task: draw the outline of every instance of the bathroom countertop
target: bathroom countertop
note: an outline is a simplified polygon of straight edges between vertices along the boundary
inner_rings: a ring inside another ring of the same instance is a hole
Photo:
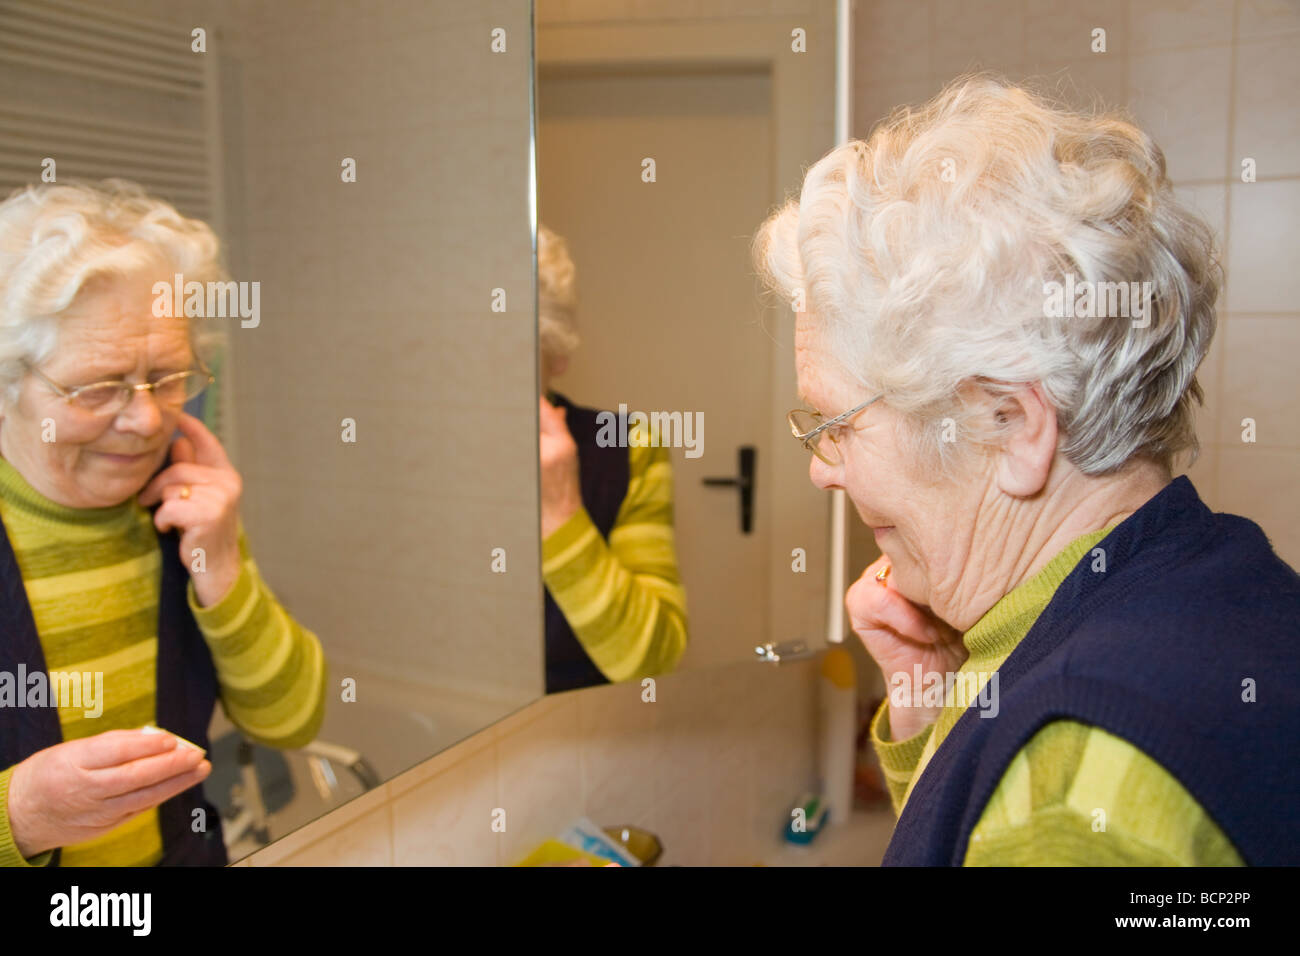
[[[891,809],[855,811],[848,822],[837,827],[833,826],[817,836],[813,843],[805,846],[785,842],[761,862],[768,866],[878,866],[882,858],[893,831],[895,818]]]

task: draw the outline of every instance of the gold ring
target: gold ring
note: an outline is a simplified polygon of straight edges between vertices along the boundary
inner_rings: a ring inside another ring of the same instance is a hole
[[[182,499],[188,499],[191,494],[191,485],[182,485],[179,496]]]
[[[875,578],[879,583],[883,584],[889,576],[891,568],[891,565],[887,565],[875,573]]]

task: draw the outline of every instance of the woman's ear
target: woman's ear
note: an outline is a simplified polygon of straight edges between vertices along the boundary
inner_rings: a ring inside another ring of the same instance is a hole
[[[1055,410],[1048,402],[1041,383],[1033,383],[1001,397],[990,407],[995,427],[1002,437],[997,454],[996,477],[1002,492],[1018,497],[1032,497],[1045,487],[1057,452],[1058,430]]]

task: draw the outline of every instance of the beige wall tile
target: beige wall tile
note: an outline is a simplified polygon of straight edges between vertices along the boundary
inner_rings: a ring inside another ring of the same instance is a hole
[[[1169,176],[1176,181],[1224,178],[1228,141],[1230,70],[1230,49],[1226,47],[1204,47],[1191,50],[1176,50],[1152,52],[1131,58],[1128,69],[1129,103],[1140,124],[1164,150]]]
[[[1097,0],[1084,4],[1069,0],[1028,0],[1025,9],[1025,33],[1026,59],[1059,60],[1076,61],[1093,53],[1093,29],[1105,29],[1106,56],[1121,60],[1127,49],[1126,0]]]
[[[1232,183],[1229,192],[1229,227],[1227,308],[1234,313],[1261,312],[1292,312],[1300,298],[1300,270],[1295,268],[1295,251],[1300,243],[1300,178],[1274,182]]]
[[[284,865],[290,857],[305,851],[315,843],[345,838],[354,825],[366,818],[380,818],[387,822],[391,795],[386,784],[367,792],[246,858],[252,866]],[[370,819],[364,824],[367,836],[366,841],[355,841],[350,838],[345,852],[373,858],[377,856],[391,856],[391,838],[389,833],[377,824],[375,819]],[[374,842],[374,848],[363,847],[364,842]],[[392,860],[386,860],[382,865],[389,865]]]
[[[749,866],[761,862],[754,843],[753,834],[757,815],[755,750],[761,745],[751,732],[722,730],[717,736],[719,747],[704,784],[710,835],[710,866]]]
[[[854,45],[855,69],[859,83],[894,86],[907,79],[927,81],[933,70],[931,59],[931,24],[933,0],[883,0],[883,2],[858,3],[854,15]]]
[[[326,837],[281,860],[278,865],[292,866],[364,867],[393,866],[393,859],[391,804],[385,806],[352,820]]]
[[[1206,222],[1214,232],[1216,243],[1220,248],[1220,255],[1226,253],[1226,213],[1227,185],[1221,182],[1209,183],[1175,184],[1175,192],[1179,199],[1191,206]]]
[[[620,684],[572,692],[561,697],[572,698],[577,712],[584,807],[588,816],[602,825],[641,824],[656,809],[652,782],[685,756],[672,750],[664,732],[669,715],[690,706],[680,692],[681,684],[676,675],[664,675],[656,680],[656,701],[644,702],[640,685]]]
[[[1256,424],[1258,446],[1300,450],[1300,419],[1296,399],[1295,361],[1300,352],[1300,314],[1276,316],[1256,316],[1235,313],[1227,323],[1222,375],[1222,404],[1219,417],[1217,440],[1224,445],[1241,445],[1242,419],[1253,418]]]
[[[491,866],[501,861],[499,847],[506,835],[492,830],[493,811],[500,807],[497,788],[497,749],[495,741],[447,770],[404,792],[393,801],[394,866],[454,865]],[[507,811],[506,819],[507,833],[510,821]]]
[[[1300,473],[1300,449],[1274,449],[1239,443],[1233,446],[1223,446],[1220,453],[1219,484],[1220,510],[1245,516],[1258,523],[1269,538],[1280,557],[1294,568],[1300,568],[1300,498],[1294,493]]]
[[[1025,58],[1025,0],[933,0],[933,37],[932,66],[934,73],[951,75],[976,67],[1014,72]]]
[[[1292,0],[1237,0],[1238,21],[1237,26],[1237,35],[1239,40],[1270,37],[1275,37],[1285,33],[1295,34],[1300,31],[1300,7]]]
[[[1130,52],[1137,52],[1231,42],[1233,21],[1233,5],[1225,0],[1131,0],[1128,4],[1128,43]]]
[[[497,748],[499,764],[498,803],[507,813],[507,832],[501,835],[499,858],[502,864],[515,864],[545,840],[554,836],[580,814],[583,805],[577,706],[571,700],[564,702],[500,739]]]
[[[1248,156],[1256,161],[1256,176],[1263,178],[1300,174],[1300,114],[1295,105],[1295,92],[1300,86],[1300,35],[1290,33],[1262,40],[1241,43],[1237,49],[1235,87],[1235,119],[1233,133],[1233,151],[1234,175],[1239,175],[1241,161]]]

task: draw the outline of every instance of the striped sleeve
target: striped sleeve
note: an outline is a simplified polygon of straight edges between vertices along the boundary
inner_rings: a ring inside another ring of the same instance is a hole
[[[47,850],[31,858],[24,858],[15,843],[10,825],[8,809],[8,792],[14,765],[0,771],[0,867],[43,867],[49,864],[53,855],[53,850]]]
[[[252,557],[241,525],[239,540],[241,568],[238,580],[227,595],[210,607],[199,606],[192,582],[187,587],[189,605],[214,659],[223,708],[230,720],[255,742],[286,749],[304,746],[315,738],[323,721],[327,673],[323,650],[316,636],[296,622],[278,602],[262,578]]]
[[[629,487],[607,543],[583,507],[544,541],[542,548],[542,574],[548,590],[596,667],[612,682],[634,680],[671,671],[683,656],[688,638],[685,596],[678,573],[674,538],[671,465],[666,448],[633,444],[629,448]]]
[[[887,697],[879,707],[870,724],[869,730],[871,743],[880,763],[896,816],[901,813],[907,792],[927,743],[935,727],[933,723],[904,741],[891,741],[887,739],[889,735],[889,701]]]
[[[1060,720],[1044,725],[1014,758],[972,832],[964,862],[966,866],[1082,865],[1101,866],[1240,866],[1245,864],[1229,840],[1177,779],[1133,744],[1102,729],[1074,721]]]

